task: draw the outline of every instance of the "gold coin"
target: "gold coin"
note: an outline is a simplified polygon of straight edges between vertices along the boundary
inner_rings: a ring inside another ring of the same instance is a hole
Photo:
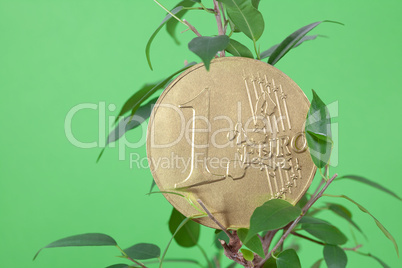
[[[193,206],[186,198],[172,194],[164,194],[168,201],[185,216],[192,216],[200,213],[194,206],[198,206],[197,199],[201,199],[208,209],[226,228],[249,228],[249,220],[256,207],[271,199],[280,198],[294,204],[301,198],[310,185],[316,170],[309,153],[304,132],[304,124],[310,104],[302,90],[286,75],[271,65],[252,59],[232,57],[213,59],[209,73],[202,64],[193,66],[173,81],[160,96],[151,115],[147,137],[147,154],[151,172],[160,191],[178,192],[194,202]],[[195,220],[206,226],[217,228],[216,224],[208,218],[201,218]]]

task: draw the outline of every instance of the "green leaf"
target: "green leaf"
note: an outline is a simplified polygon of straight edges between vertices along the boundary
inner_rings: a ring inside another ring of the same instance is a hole
[[[325,136],[332,140],[331,127],[331,120],[329,112],[327,107],[324,103],[318,96],[313,89],[313,99],[311,103],[310,108],[308,112],[306,121],[305,132],[306,137],[309,148],[310,154],[315,165],[319,168],[323,168],[329,161],[331,153],[332,147],[332,143],[317,137],[316,135],[312,135],[312,132],[320,135]]]
[[[280,268],[301,268],[301,266],[299,258],[295,250],[291,249],[289,249],[280,253],[277,258],[276,263],[277,267]]]
[[[141,243],[134,245],[124,250],[124,251],[127,255],[133,259],[143,260],[147,259],[158,258],[160,255],[161,251],[159,247],[153,244],[145,243]]]
[[[352,220],[352,215],[350,211],[345,207],[341,205],[332,203],[329,203],[327,208],[339,216],[345,219],[359,231],[362,233],[362,231],[358,225]]]
[[[325,261],[328,267],[329,268],[345,268],[348,260],[346,254],[343,249],[336,245],[325,245],[323,251]]]
[[[117,244],[115,240],[111,237],[107,235],[99,233],[85,233],[87,234],[82,234],[68,237],[55,241],[40,249],[36,254],[33,259],[34,261],[38,255],[41,251],[46,248],[66,247],[70,247],[93,246],[116,246]]]
[[[301,209],[292,205],[286,201],[278,199],[273,199],[266,202],[261,206],[256,208],[252,215],[250,219],[250,228],[247,237],[244,241],[248,241],[252,237],[258,233],[262,231],[266,231],[273,230],[284,227],[289,223],[297,218],[301,214]]]
[[[244,259],[248,261],[253,261],[254,257],[253,251],[252,253],[250,250],[243,248],[242,247],[241,251],[243,254]]]
[[[232,54],[233,56],[250,58],[254,58],[254,57],[251,51],[245,46],[236,40],[230,39],[230,42],[226,49],[226,51]]]
[[[263,268],[277,268],[277,266],[276,259],[272,258],[270,258],[264,263]]]
[[[312,268],[320,268],[321,264],[321,263],[323,260],[324,259],[320,259],[314,263],[311,267]]]
[[[215,230],[214,241],[215,246],[219,249],[222,249],[222,246],[219,240],[223,240],[228,244],[230,239],[229,238],[226,234],[226,233],[221,230],[217,230],[219,229]]]
[[[260,56],[260,58],[261,60],[267,58],[271,56],[272,54],[280,44],[276,44],[267,50],[263,51]],[[301,39],[299,41],[293,48],[295,48],[301,45],[303,42],[316,39],[319,36],[317,35],[308,35],[310,36],[305,36]]]
[[[239,30],[241,31],[255,43],[261,36],[264,30],[264,20],[262,15],[253,5],[250,0],[219,0],[226,5],[227,14],[230,19]]]
[[[150,69],[153,70],[150,57],[150,51],[151,45],[154,39],[158,33],[162,28],[172,17],[171,13],[170,15],[169,13],[163,20],[159,26],[154,32],[151,36],[146,46],[146,56]],[[170,12],[174,15],[181,11],[183,8],[184,7],[180,6],[175,8]]]
[[[306,193],[305,195],[303,195],[301,199],[300,199],[296,205],[297,206],[301,209],[307,204],[308,200]]]
[[[392,191],[384,187],[377,183],[360,176],[352,175],[347,175],[337,178],[336,181],[337,181],[341,179],[349,179],[363,183],[364,183],[373,187],[384,192],[389,194],[402,201],[402,198],[400,197]]]
[[[200,229],[200,225],[193,221],[189,221],[185,224],[184,224],[174,237],[175,241],[182,247],[192,247],[198,244]],[[174,234],[180,225],[186,218],[179,212],[173,208],[171,216],[169,222],[169,229],[172,234]]]
[[[299,42],[306,34],[312,30],[317,26],[323,22],[331,22],[340,24],[342,23],[325,20],[326,21],[321,21],[310,24],[301,28],[294,32],[283,40],[279,45],[273,52],[268,61],[269,64],[274,65]]]
[[[369,211],[359,204],[350,198],[344,195],[337,195],[339,196],[331,195],[327,195],[327,196],[343,198],[355,204],[362,212],[366,213],[372,217],[376,224],[384,234],[393,244],[395,248],[396,252],[399,258],[399,251],[398,246],[394,238],[384,226],[372,215]]]
[[[252,1],[252,5],[257,9],[258,9],[260,2],[260,0],[250,0]]]
[[[207,70],[209,70],[210,62],[215,56],[219,51],[225,50],[228,45],[230,41],[229,37],[225,35],[218,35],[220,36],[210,37],[206,36],[198,37],[194,38],[188,45],[189,49],[194,53],[200,57],[204,63]]]
[[[302,223],[301,228],[322,241],[329,244],[339,245],[347,243],[347,238],[339,229],[325,221],[315,218],[306,216],[299,222]]]
[[[238,229],[237,233],[240,239],[247,248],[248,248],[259,255],[262,258],[266,257],[265,256],[261,240],[260,239],[257,235],[255,235],[245,242],[245,240],[247,237],[248,233],[248,229],[241,228],[239,229]]]
[[[114,264],[116,265],[112,265],[105,268],[130,268],[134,266],[130,266],[126,264]],[[136,265],[135,267],[137,267]]]
[[[175,43],[179,45],[180,43],[176,35],[176,29],[179,22],[178,20],[174,19],[172,20],[168,20],[166,24],[166,29],[168,33],[173,39],[175,42]],[[175,8],[181,6],[184,8],[185,7],[192,7],[195,3],[196,2],[200,2],[202,1],[184,0],[183,0],[176,5]],[[177,17],[181,19],[188,11],[188,9],[183,9],[175,15],[177,16]]]

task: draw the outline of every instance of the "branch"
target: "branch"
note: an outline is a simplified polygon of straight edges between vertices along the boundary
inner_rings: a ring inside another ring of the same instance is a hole
[[[218,30],[219,35],[225,35],[222,23],[222,18],[218,2],[216,1],[218,0],[213,0],[214,5],[215,17],[217,22]],[[225,56],[225,51],[223,50],[224,51],[220,51],[220,56],[223,57]]]
[[[333,181],[338,175],[339,174],[335,174],[332,178],[327,181],[325,185],[322,189],[317,195],[312,197],[303,208],[302,211],[301,215],[294,221],[293,222],[274,247],[260,263],[258,263],[258,266],[262,266],[272,255],[283,243],[284,241],[291,232],[296,226],[302,218],[315,202],[322,196],[325,191]]]
[[[190,24],[187,20],[183,19],[183,22],[188,26],[190,30],[194,32],[198,37],[201,37],[202,36],[194,26]]]
[[[298,237],[305,239],[312,242],[317,243],[315,244],[325,245],[325,243],[319,241],[308,237],[292,231],[291,234]]]
[[[209,218],[216,223],[221,230],[225,232],[225,233],[230,239],[234,239],[234,236],[216,219],[206,207],[203,202],[199,199],[197,201],[205,212],[206,212]]]

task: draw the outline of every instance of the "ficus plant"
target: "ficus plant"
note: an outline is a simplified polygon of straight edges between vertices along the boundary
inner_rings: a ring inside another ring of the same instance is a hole
[[[353,219],[349,209],[335,202],[340,199],[348,200],[350,204],[371,217],[379,229],[392,244],[399,256],[397,242],[387,230],[369,211],[349,197],[342,194],[332,195],[324,193],[333,182],[351,180],[366,184],[394,197],[400,201],[402,200],[397,194],[375,182],[361,176],[330,174],[330,157],[333,144],[330,126],[331,120],[328,108],[314,90],[313,97],[306,119],[305,134],[310,151],[315,151],[310,155],[320,174],[320,182],[317,188],[307,193],[295,206],[281,199],[273,199],[256,208],[250,219],[249,229],[228,230],[217,221],[199,199],[202,214],[187,218],[173,208],[169,222],[169,229],[172,236],[163,249],[153,243],[137,243],[123,250],[113,238],[105,234],[89,233],[71,236],[53,242],[39,250],[35,257],[44,248],[82,246],[115,246],[121,253],[124,263],[107,266],[111,268],[138,267],[160,267],[169,262],[187,263],[188,267],[195,266],[212,268],[223,267],[223,254],[233,262],[228,266],[296,268],[301,266],[296,247],[284,246],[284,241],[290,237],[321,245],[323,250],[317,253],[317,262],[311,267],[319,267],[325,264],[329,267],[346,267],[349,253],[371,258],[384,267],[389,267],[386,263],[370,253],[364,251],[361,244],[356,243],[354,247],[348,249],[343,246],[348,240],[346,233],[327,221],[319,218],[320,211],[329,211],[342,218],[350,224],[352,230],[362,233],[361,228]],[[150,68],[152,69],[151,54],[152,43],[160,30],[164,27],[175,42],[179,43],[177,33],[179,24],[183,24],[186,30],[192,31],[196,36],[188,45],[189,50],[195,53],[201,60],[208,71],[212,58],[231,56],[253,58],[274,65],[290,51],[307,41],[317,39],[318,35],[307,34],[322,23],[341,23],[327,20],[314,22],[299,29],[289,35],[281,42],[261,52],[258,41],[264,32],[264,19],[259,7],[260,0],[185,0],[178,2],[171,11],[158,1],[153,1],[168,13],[151,36],[146,46],[145,54]],[[147,84],[140,88],[128,99],[119,112],[115,130],[110,133],[107,143],[115,142],[127,132],[137,127],[139,123],[131,119],[137,114],[145,118],[149,117],[156,98],[150,99],[154,94],[165,87],[178,75],[196,63],[188,63],[185,67],[156,82]],[[219,227],[211,238],[215,243],[215,247],[209,253],[198,245],[201,226],[192,220],[196,217],[210,217]],[[218,31],[211,29],[209,35],[202,35],[187,19],[195,9],[205,13],[205,17],[216,21]],[[183,259],[170,259],[166,257],[170,244],[174,241],[185,250],[191,247],[199,247],[203,257],[201,260]],[[236,40],[236,36],[243,34],[251,40],[246,45]],[[314,206],[317,200],[325,196],[328,202],[318,207]],[[152,182],[150,194],[159,192],[152,192],[156,183]],[[104,148],[99,156],[98,161],[104,152]]]

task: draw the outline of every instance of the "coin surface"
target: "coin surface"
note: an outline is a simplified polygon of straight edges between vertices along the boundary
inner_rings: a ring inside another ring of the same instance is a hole
[[[147,154],[151,172],[160,190],[183,194],[186,198],[173,194],[164,194],[168,201],[185,216],[201,214],[194,206],[198,206],[196,200],[200,199],[214,216],[227,228],[247,228],[252,214],[256,207],[273,198],[280,198],[295,204],[303,195],[310,185],[316,170],[309,153],[304,133],[304,124],[310,104],[302,90],[286,75],[271,65],[257,60],[233,57],[226,57],[212,60],[209,73],[202,64],[193,66],[173,81],[160,96],[152,112],[148,128],[147,141]],[[208,218],[198,218],[197,222],[216,229],[216,224]],[[192,200],[193,206],[187,199]]]

